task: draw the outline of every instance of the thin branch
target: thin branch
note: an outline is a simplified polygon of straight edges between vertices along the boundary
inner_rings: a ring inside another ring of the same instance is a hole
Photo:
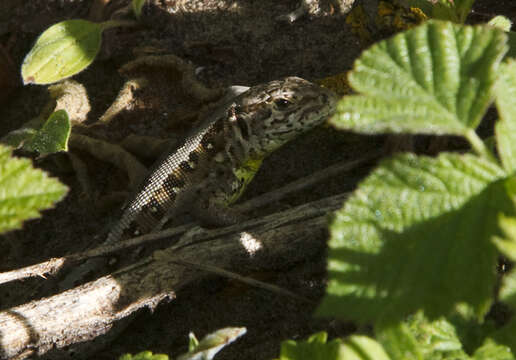
[[[110,246],[102,246],[86,251],[59,258],[53,258],[42,263],[6,272],[0,273],[0,284],[29,277],[41,277],[45,278],[45,274],[56,274],[64,264],[69,265],[93,257],[104,256],[111,253],[165,238],[179,235],[199,224],[192,222],[176,227],[126,240]],[[343,172],[349,171],[364,163],[376,159],[382,154],[378,150],[365,155],[360,159],[339,163],[317,172],[306,177],[290,183],[278,189],[252,199],[242,204],[234,206],[239,211],[246,212],[281,199],[294,192],[302,190]],[[236,225],[214,230],[205,230],[201,236],[189,241],[202,241],[201,238],[207,239],[237,231],[258,226],[275,221],[277,215],[272,215],[261,218],[246,221]],[[339,201],[345,201],[343,196]]]
[[[309,211],[308,204],[274,215],[285,219],[277,223],[289,224],[272,229],[266,224],[247,231],[221,236],[208,242],[199,243],[177,249],[170,248],[156,252],[139,267],[130,266],[115,273],[47,298],[32,301],[0,312],[0,359],[22,359],[29,355],[28,351],[55,359],[74,351],[85,355],[94,350],[103,337],[94,342],[88,342],[104,334],[109,339],[117,334],[116,328],[121,330],[135,312],[144,307],[155,308],[163,299],[174,299],[181,289],[202,278],[210,278],[212,267],[240,273],[289,267],[320,252],[325,243],[321,240],[326,234],[327,214],[320,215],[322,210],[331,211],[341,206],[343,195],[312,203],[313,207]],[[206,268],[198,271],[199,266],[191,264],[203,264]],[[75,345],[82,346],[80,351],[69,346]]]
[[[365,154],[361,158],[351,161],[347,160],[328,167],[303,178],[292,182],[280,188],[254,198],[242,204],[233,206],[235,209],[242,212],[246,212],[274,202],[279,200],[294,192],[306,189],[314,185],[344,172],[352,170],[365,163],[379,158],[383,153],[383,151],[376,150]]]

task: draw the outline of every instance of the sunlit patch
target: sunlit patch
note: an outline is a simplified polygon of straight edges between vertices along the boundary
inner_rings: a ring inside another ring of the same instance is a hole
[[[240,242],[242,245],[246,250],[250,256],[254,256],[258,251],[262,249],[263,246],[261,242],[248,232],[242,232],[240,238]]]

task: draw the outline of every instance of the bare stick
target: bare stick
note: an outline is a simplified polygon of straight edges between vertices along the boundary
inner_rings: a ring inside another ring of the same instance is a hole
[[[154,233],[147,234],[142,236],[133,238],[113,245],[98,247],[94,249],[60,258],[53,258],[47,261],[34,265],[11,271],[0,273],[0,284],[28,277],[39,276],[45,279],[45,274],[54,274],[66,263],[67,265],[93,257],[104,256],[117,251],[146,243],[156,240],[181,234],[192,228],[196,224],[190,223],[181,226]],[[190,243],[204,241],[236,232],[242,231],[260,226],[268,226],[270,228],[281,226],[288,222],[299,221],[308,217],[325,214],[337,208],[346,199],[347,194],[340,195],[299,206],[290,210],[266,216],[261,218],[248,220],[239,224],[223,228],[210,230],[199,228],[199,231],[194,236],[190,236],[187,241]],[[174,250],[182,248],[188,245],[183,243],[169,248]],[[288,217],[280,216],[287,213]],[[319,204],[325,204],[325,206],[319,206]]]
[[[0,359],[22,359],[30,355],[41,354],[57,359],[65,355],[63,348],[80,342],[83,347],[79,350],[71,348],[72,351],[79,351],[83,354],[93,350],[87,341],[102,335],[113,335],[117,332],[109,330],[144,306],[152,309],[162,300],[175,298],[183,287],[201,278],[214,276],[207,272],[184,266],[188,263],[204,264],[234,272],[245,272],[275,268],[284,268],[310,257],[320,251],[324,243],[321,239],[326,236],[326,215],[309,218],[272,229],[267,224],[248,231],[236,233],[174,250],[166,249],[147,260],[146,264],[139,267],[130,267],[51,297],[35,301],[0,312]],[[319,202],[312,213],[317,215],[322,207],[337,208],[341,203],[334,198],[327,198],[326,204]],[[294,220],[297,215],[286,212],[283,216]]]
[[[40,277],[45,278],[45,274],[55,274],[66,262],[67,265],[81,261],[88,258],[107,255],[111,253],[157,240],[182,234],[197,224],[189,223],[184,225],[137,237],[109,246],[102,246],[85,252],[77,253],[61,258],[53,258],[47,261],[34,265],[11,271],[0,273],[0,284],[29,277]],[[278,189],[257,197],[234,207],[238,210],[244,212],[249,211],[278,200],[293,192],[301,190],[343,172],[352,170],[359,165],[367,162],[379,157],[382,153],[375,151],[365,155],[360,159],[339,163],[301,179],[288,184]],[[274,220],[266,217],[259,220],[250,220],[237,225],[211,231],[215,236],[219,236],[225,233],[236,231],[261,224],[265,221]]]
[[[244,212],[266,205],[279,200],[291,193],[302,190],[314,185],[339,174],[353,169],[367,162],[378,158],[382,155],[382,151],[373,151],[366,154],[360,158],[352,161],[347,160],[331,166],[303,178],[290,183],[280,188],[267,193],[261,196],[252,199],[240,205],[235,206],[236,210]]]

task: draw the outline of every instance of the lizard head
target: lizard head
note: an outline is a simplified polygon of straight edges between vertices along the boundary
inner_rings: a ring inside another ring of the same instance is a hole
[[[247,142],[251,151],[258,156],[266,155],[302,133],[309,130],[322,123],[332,114],[336,106],[337,97],[331,90],[297,77],[288,77],[283,79],[256,86],[251,88],[236,99],[236,112],[234,118],[240,133]]]

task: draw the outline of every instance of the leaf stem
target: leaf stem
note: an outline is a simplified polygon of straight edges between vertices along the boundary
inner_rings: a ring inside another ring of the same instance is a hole
[[[478,155],[490,161],[497,163],[495,156],[489,150],[485,145],[481,138],[477,135],[474,129],[468,129],[465,134],[466,139],[468,140],[474,152]]]
[[[100,23],[100,26],[101,24],[103,30],[104,30],[115,27],[126,27],[135,26],[139,24],[138,22],[130,20],[110,20]]]

